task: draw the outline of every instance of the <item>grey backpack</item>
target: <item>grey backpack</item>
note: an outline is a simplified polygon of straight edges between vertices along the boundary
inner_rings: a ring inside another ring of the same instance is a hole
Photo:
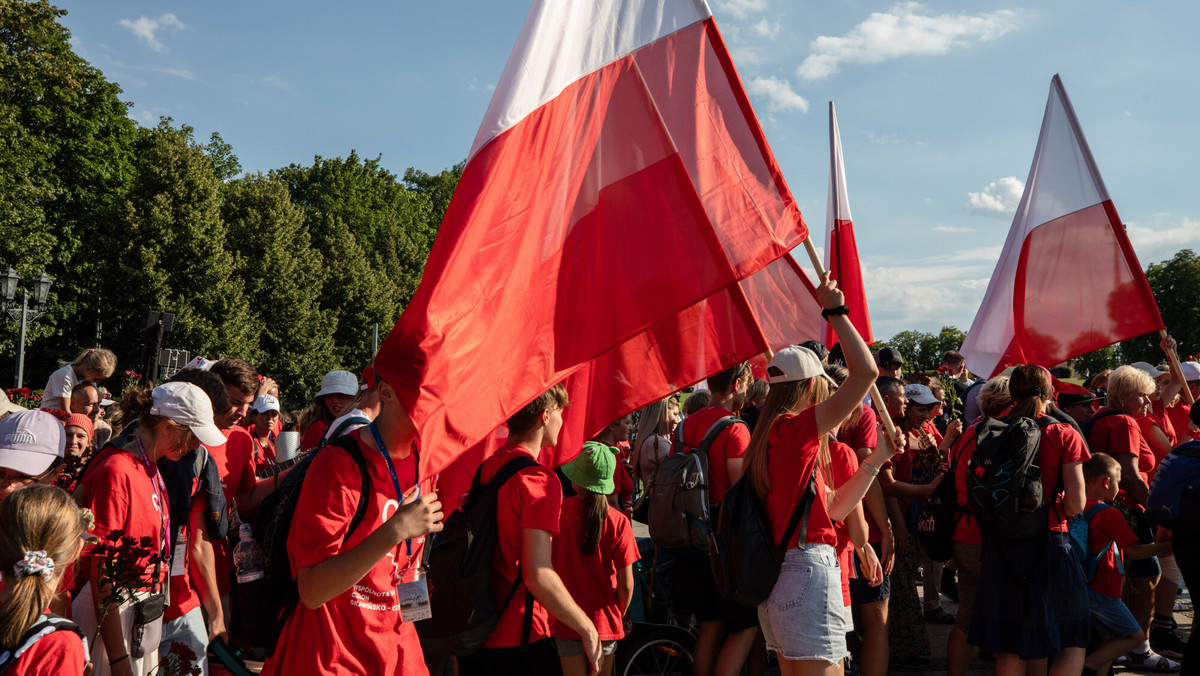
[[[659,465],[650,490],[648,511],[650,536],[658,546],[666,548],[691,547],[703,552],[708,552],[711,529],[709,514],[709,470],[708,451],[719,434],[732,424],[745,424],[733,416],[725,416],[714,423],[706,433],[699,447],[689,449],[683,439],[683,422],[677,426],[671,452]]]

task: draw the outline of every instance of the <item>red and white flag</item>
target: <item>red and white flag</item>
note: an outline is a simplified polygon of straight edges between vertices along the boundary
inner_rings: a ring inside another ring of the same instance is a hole
[[[832,100],[829,105],[830,139],[830,165],[825,252],[825,265],[831,276],[845,296],[845,303],[850,312],[848,318],[868,345],[874,344],[859,258],[847,194],[842,149],[834,105]],[[824,329],[824,344],[831,349],[839,340],[827,323]]]
[[[1028,363],[1050,366],[1120,341],[1159,330],[1164,326],[1151,291],[1098,170],[1058,75],[1053,80],[1032,167],[1006,242],[984,298],[962,348],[969,369],[977,373],[994,375],[1009,365]]]
[[[573,401],[556,458],[549,465],[575,456],[583,440],[617,417],[763,351],[819,335],[819,311],[809,283],[788,254],[809,232],[771,153],[706,3],[692,0],[535,0],[480,128],[417,291],[376,358],[376,372],[395,387],[422,435],[421,476],[436,472],[550,386],[565,381]]]

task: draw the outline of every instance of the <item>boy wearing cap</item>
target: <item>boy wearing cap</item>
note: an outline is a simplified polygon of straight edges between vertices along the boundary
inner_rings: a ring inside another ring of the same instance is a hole
[[[1055,385],[1057,406],[1067,415],[1078,422],[1082,422],[1095,413],[1099,398],[1090,391],[1078,385],[1067,382],[1057,382]]]
[[[473,656],[458,661],[461,675],[525,674],[552,671],[557,660],[551,632],[551,617],[564,623],[581,638],[589,673],[597,671],[602,656],[598,633],[593,621],[575,602],[552,565],[552,537],[559,533],[562,487],[555,473],[539,464],[517,472],[497,493],[497,521],[498,539],[493,560],[498,604],[516,585],[516,590],[483,648]],[[563,424],[562,409],[569,403],[564,386],[556,385],[508,419],[509,436],[505,444],[482,464],[479,475],[482,483],[490,481],[508,462],[522,456],[537,459],[543,448],[556,445]]]
[[[607,497],[615,491],[614,472],[618,462],[615,455],[604,444],[588,444],[575,459],[561,468],[575,490],[576,494],[563,500],[558,534],[553,541],[552,564],[570,595],[595,624],[603,652],[602,674],[611,674],[617,641],[625,636],[622,618],[631,601],[634,582],[633,565],[640,557],[629,519],[622,512],[608,504]],[[568,624],[556,619],[552,630],[564,676],[585,676],[588,672],[582,639]]]
[[[902,369],[904,360],[899,350],[893,347],[885,347],[876,352],[874,357],[880,376],[886,376],[898,379],[902,378]]]
[[[372,489],[360,526],[347,534],[361,498],[361,471],[349,452],[335,443],[317,452],[301,487],[288,540],[288,553],[301,601],[288,618],[274,652],[264,665],[262,674],[355,674],[394,675],[427,673],[415,626],[401,615],[397,585],[411,580],[420,564],[426,534],[442,530],[441,505],[427,480],[418,487],[418,443],[415,427],[387,382],[378,382],[382,413],[371,425],[348,436],[357,445],[368,468]]]
[[[358,395],[349,403],[344,406],[346,412],[333,420],[322,436],[322,442],[327,444],[334,440],[334,436],[347,434],[364,426],[377,417],[380,410],[380,403],[375,385],[374,370],[373,365],[368,365],[362,374],[363,382],[359,388]]]
[[[276,429],[280,414],[279,400],[272,395],[268,394],[256,398],[251,408],[253,423],[247,428],[253,442],[252,457],[256,472],[265,467],[273,466],[276,462],[276,453],[275,449]]]

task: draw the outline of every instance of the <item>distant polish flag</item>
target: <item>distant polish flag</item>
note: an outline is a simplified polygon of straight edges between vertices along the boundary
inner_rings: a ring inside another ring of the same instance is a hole
[[[825,265],[831,276],[845,296],[845,303],[850,311],[849,318],[860,335],[868,345],[874,344],[859,258],[847,194],[842,150],[834,103],[829,101],[830,140],[830,166],[825,249]],[[831,349],[839,340],[827,324],[824,328],[824,344]]]
[[[422,435],[421,476],[439,471],[551,385],[566,382],[572,401],[554,465],[577,454],[583,441],[617,417],[771,348],[819,337],[820,316],[811,285],[788,253],[808,236],[807,227],[771,153],[706,3],[692,0],[535,0],[477,135],[415,296],[380,350],[375,369],[398,393]]]
[[[984,298],[962,348],[969,369],[977,373],[993,375],[1013,364],[1032,363],[1050,366],[1123,340],[1164,329],[1163,323],[1151,291],[1089,149],[1059,76],[1053,80],[1030,174],[1005,245]]]

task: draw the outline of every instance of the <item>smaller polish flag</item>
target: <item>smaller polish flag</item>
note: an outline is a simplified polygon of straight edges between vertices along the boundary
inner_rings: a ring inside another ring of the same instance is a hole
[[[1060,78],[1054,75],[1031,170],[1003,250],[981,305],[961,350],[971,371],[993,375],[1010,365],[1032,363],[1047,367],[1121,341],[1165,328],[1142,269],[1103,182]]]
[[[868,345],[874,344],[859,258],[847,194],[842,149],[834,105],[832,100],[829,104],[831,162],[830,167],[825,252],[825,265],[831,276],[845,296],[845,303],[849,310],[849,319]],[[838,341],[837,336],[826,323],[824,330],[824,344],[831,349]]]

